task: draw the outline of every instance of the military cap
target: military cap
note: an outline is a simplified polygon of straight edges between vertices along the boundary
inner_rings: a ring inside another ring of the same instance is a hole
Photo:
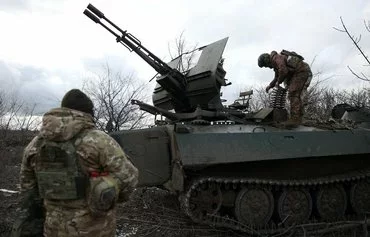
[[[89,97],[84,93],[78,89],[73,89],[69,91],[64,95],[64,96],[61,103],[61,107],[69,108],[87,113],[93,116],[94,115],[93,108],[94,108],[93,103]]]

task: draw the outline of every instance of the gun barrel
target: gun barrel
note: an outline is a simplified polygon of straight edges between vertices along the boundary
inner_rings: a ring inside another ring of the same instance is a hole
[[[87,7],[87,9],[88,9],[93,13],[99,18],[101,18],[108,22],[111,25],[123,34],[126,34],[124,33],[126,32],[121,29],[111,21],[107,18],[106,18],[102,12],[90,3],[89,4]]]
[[[131,34],[121,29],[106,17],[105,17],[103,13],[91,4],[89,4],[83,13],[96,23],[98,23],[114,35],[116,36],[116,41],[121,43],[131,51],[135,52],[150,65],[159,73],[162,75],[169,74],[172,70],[169,66],[143,46],[142,46],[140,41],[135,37]],[[100,18],[103,19],[122,34],[121,36],[109,27],[100,21]]]
[[[96,15],[97,17],[105,19],[103,18],[105,18],[103,13],[91,4],[90,3],[87,7],[87,9],[88,9]]]
[[[120,38],[120,36],[115,32],[103,23],[102,23],[98,17],[88,10],[86,8],[83,13],[93,21],[96,23],[100,24],[101,25],[107,30],[115,36],[117,37],[115,38]]]
[[[91,14],[93,13],[85,9],[83,13],[93,21],[96,23],[100,23],[100,19],[98,18],[93,14]]]
[[[188,99],[186,98],[186,94],[185,90],[187,82],[185,76],[177,70],[172,68],[143,46],[139,40],[131,34],[126,31],[124,31],[117,26],[106,17],[105,17],[103,13],[91,4],[89,4],[83,13],[96,23],[101,25],[110,32],[116,37],[116,41],[122,44],[131,51],[133,51],[151,66],[155,70],[162,76],[157,79],[157,81],[170,95],[176,108],[181,108],[181,110],[187,110],[189,107]],[[109,26],[104,24],[105,22],[111,25]],[[105,21],[104,23],[100,20],[102,19]],[[116,32],[119,31],[121,35]],[[115,29],[111,28],[114,27]]]

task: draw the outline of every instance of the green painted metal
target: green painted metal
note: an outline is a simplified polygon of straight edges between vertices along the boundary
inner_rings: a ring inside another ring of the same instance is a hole
[[[333,156],[370,153],[370,131],[366,130],[332,130],[334,131],[297,132],[293,131],[271,132],[245,133],[198,133],[176,134],[177,144],[181,155],[181,159],[184,166],[210,165],[226,163],[247,162],[262,160],[270,160],[296,158],[315,157]]]
[[[169,138],[167,133],[165,127],[157,127],[153,128],[117,132],[110,134],[120,145],[128,156],[129,156],[133,163],[139,170],[139,186],[148,186],[162,184],[167,181],[170,177],[171,160],[169,146]]]

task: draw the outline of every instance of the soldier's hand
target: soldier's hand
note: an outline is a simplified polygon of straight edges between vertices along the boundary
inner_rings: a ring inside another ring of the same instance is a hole
[[[266,93],[268,93],[271,88],[271,87],[272,86],[268,85],[265,90],[266,90]]]

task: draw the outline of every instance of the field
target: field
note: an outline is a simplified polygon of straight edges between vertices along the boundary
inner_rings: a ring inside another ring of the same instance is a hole
[[[123,237],[138,236],[232,236],[246,236],[242,233],[226,229],[217,229],[210,226],[193,224],[190,219],[182,213],[176,196],[171,195],[166,191],[155,188],[140,188],[135,191],[130,201],[124,204],[120,204],[118,209],[117,236]],[[1,131],[0,136],[0,170],[0,236],[8,236],[18,211],[19,193],[18,195],[20,165],[22,153],[25,146],[30,140],[34,134],[27,132],[12,132],[12,133]],[[351,230],[345,233],[331,233],[324,236],[364,236],[363,230]],[[292,236],[293,232],[277,236]],[[302,232],[297,232],[294,236],[302,236]]]
[[[120,205],[118,209],[117,236],[125,237],[134,236],[237,236],[240,234],[233,231],[216,229],[209,226],[198,225],[194,224],[185,215],[181,213],[179,204],[176,197],[163,190],[151,188],[145,189],[137,189],[129,202]],[[19,199],[19,176],[21,159],[24,148],[31,139],[34,134],[27,132],[11,132],[0,131],[0,139],[0,201],[0,236],[8,236],[19,209],[18,205]]]

